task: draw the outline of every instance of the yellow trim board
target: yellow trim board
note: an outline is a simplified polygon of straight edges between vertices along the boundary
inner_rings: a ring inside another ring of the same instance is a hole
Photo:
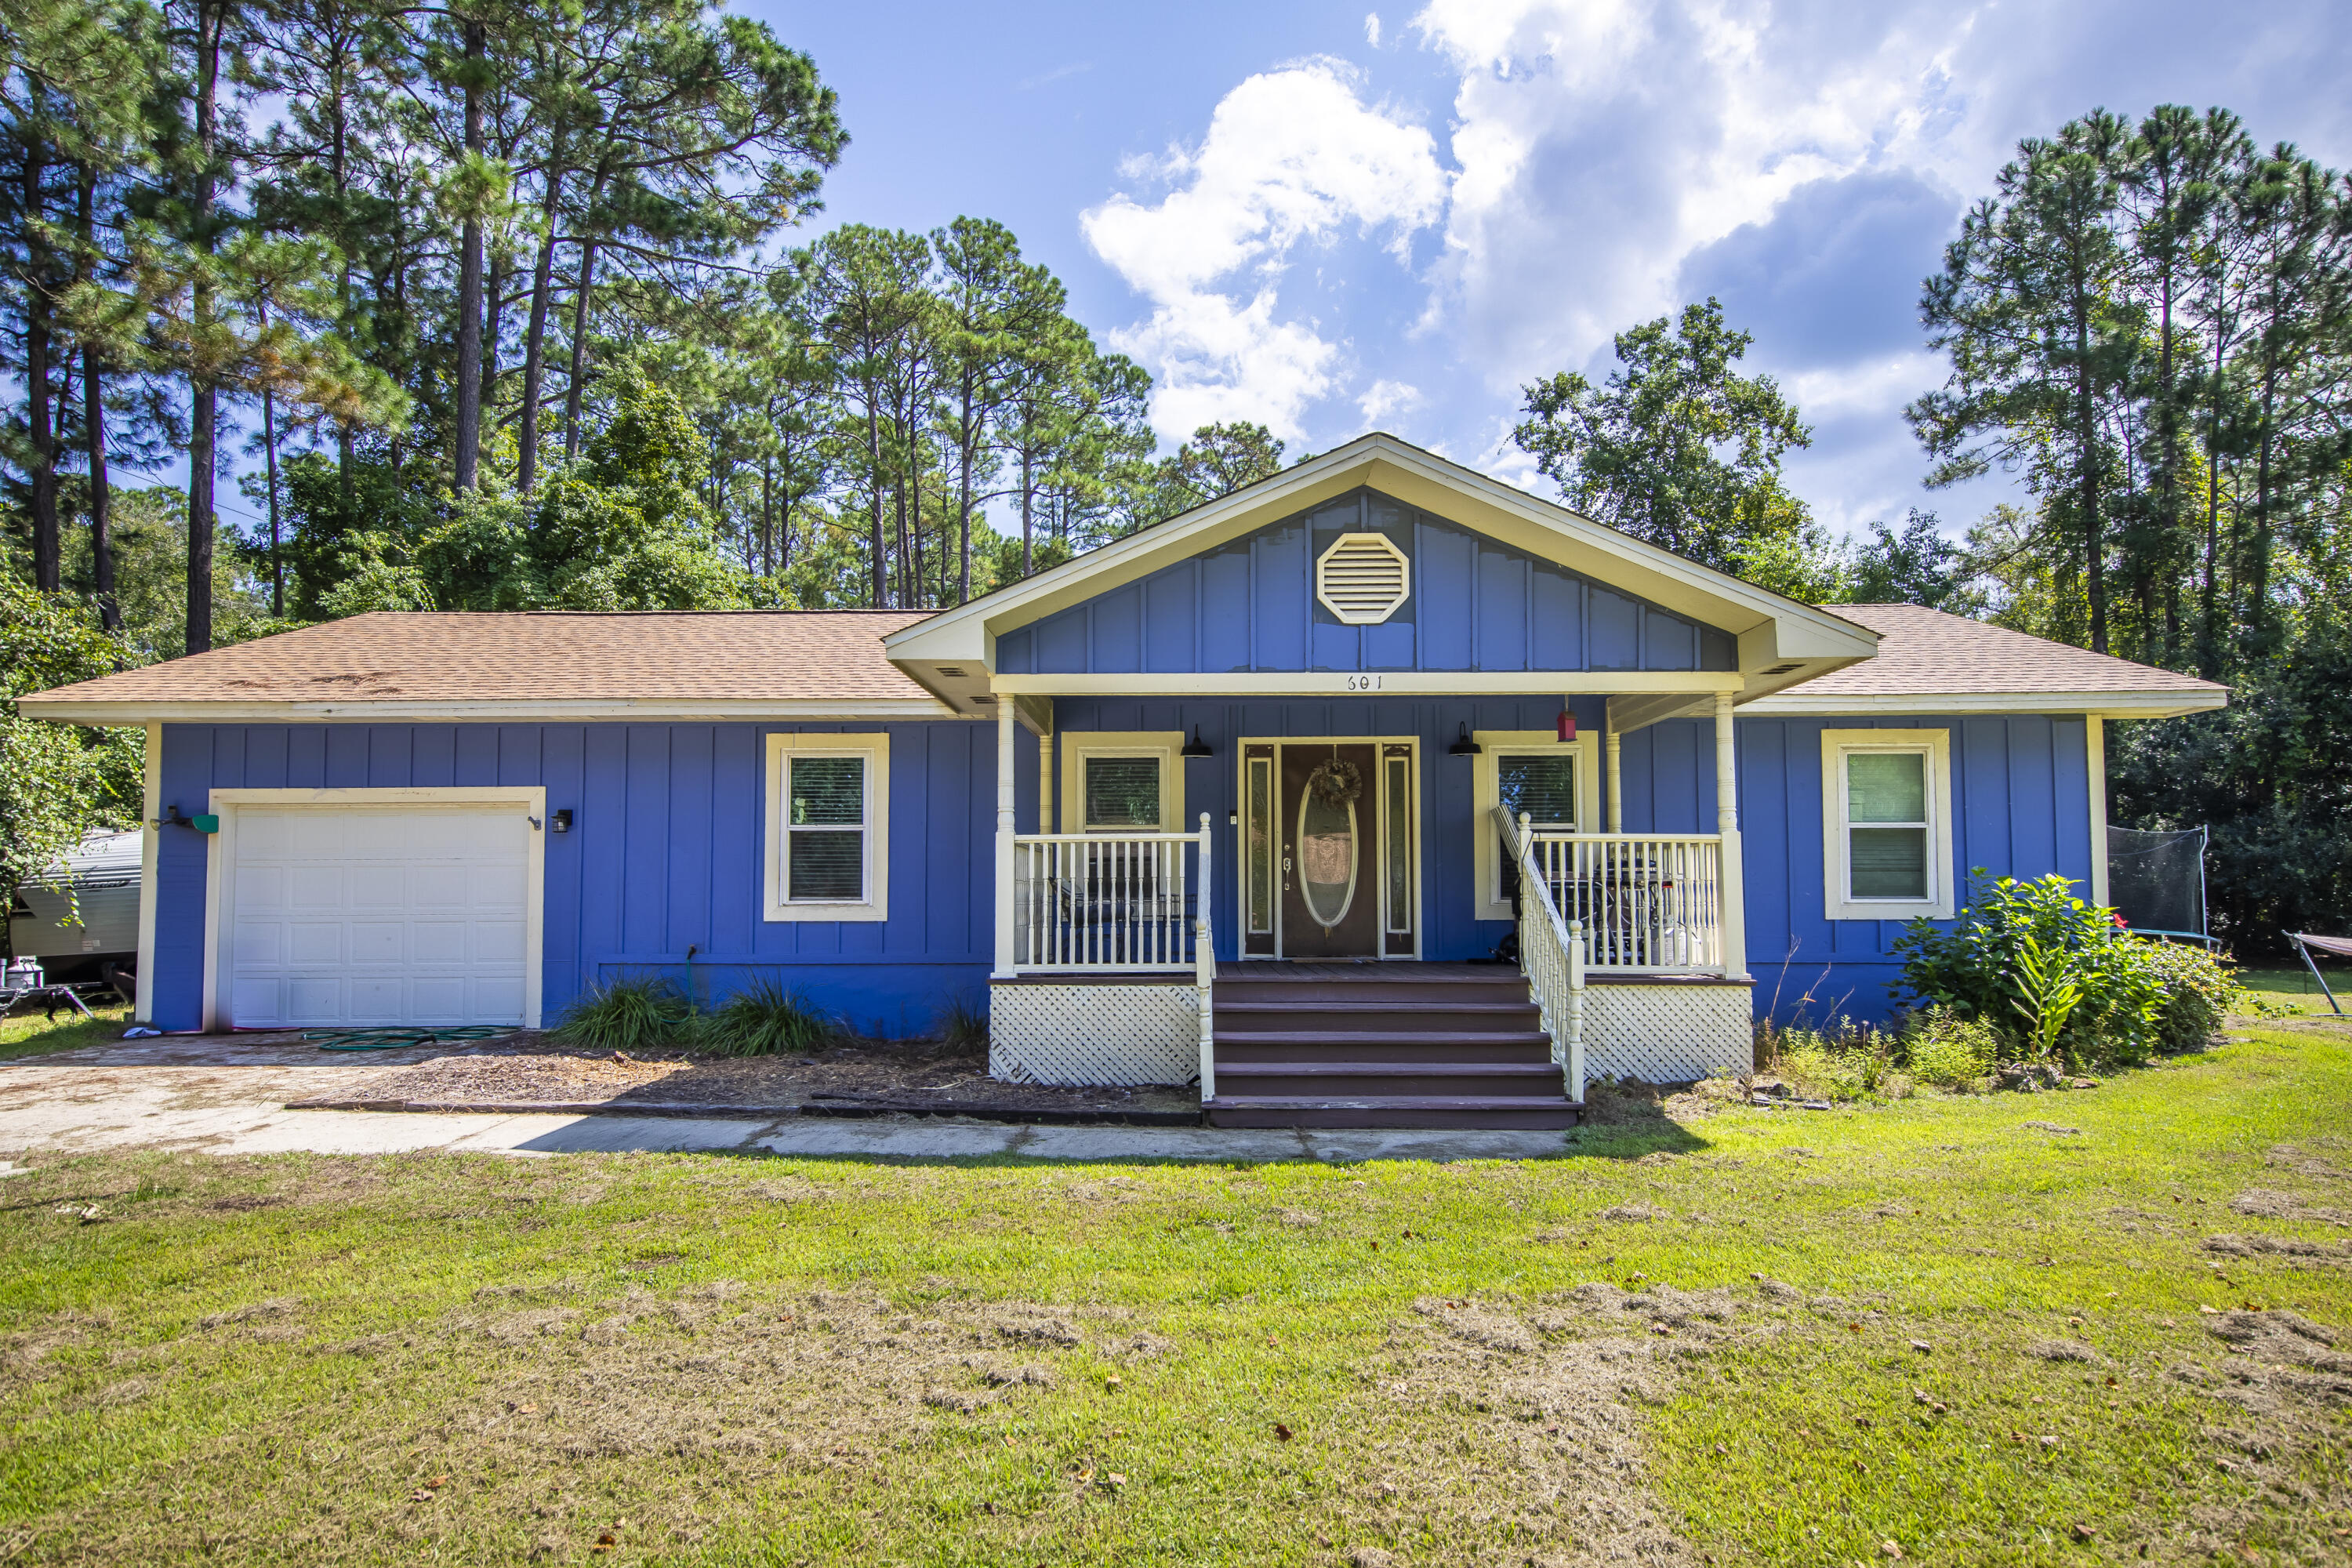
[[[1085,675],[998,675],[991,681],[997,692],[1016,695],[1176,697],[1204,698],[1536,695],[1559,696],[1603,693],[1711,693],[1739,690],[1741,679],[1733,672],[1675,671],[1537,671],[1491,672],[1405,671],[1363,672],[1334,671]]]

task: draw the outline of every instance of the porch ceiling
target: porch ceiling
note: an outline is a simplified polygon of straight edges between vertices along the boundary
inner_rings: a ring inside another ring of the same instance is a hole
[[[1370,488],[1737,637],[1738,669],[1726,672],[1386,672],[1381,689],[1394,692],[1594,692],[1665,694],[1735,689],[1743,701],[1872,657],[1878,637],[1863,626],[1679,557],[1379,431],[1171,521],[887,637],[884,645],[893,663],[960,711],[974,712],[994,690],[1075,694],[1096,689],[1148,694],[1156,677],[996,676],[996,637],[1358,488]],[[1302,671],[1295,675],[1182,676],[1178,689],[1194,693],[1208,680],[1252,694],[1328,693],[1349,689],[1344,671]]]

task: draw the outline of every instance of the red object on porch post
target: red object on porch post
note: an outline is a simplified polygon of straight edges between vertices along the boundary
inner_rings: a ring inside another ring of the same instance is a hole
[[[1558,740],[1563,743],[1576,740],[1576,720],[1572,711],[1565,708],[1558,714],[1557,724]]]

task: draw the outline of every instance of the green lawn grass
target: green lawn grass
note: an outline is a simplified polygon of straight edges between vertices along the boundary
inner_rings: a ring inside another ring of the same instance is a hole
[[[1564,1159],[1521,1163],[1211,1165],[903,1164],[672,1155],[221,1159],[152,1152],[47,1161],[0,1185],[0,1563],[1504,1563],[1623,1561],[1801,1564],[1905,1563],[2344,1562],[2352,1524],[2352,1363],[2280,1323],[2352,1329],[2352,1033],[2305,1022],[2247,1026],[2236,1042],[2081,1092],[1915,1100],[1827,1112],[1748,1110],[1587,1130]]]
[[[42,1054],[116,1039],[130,1021],[131,1009],[119,1004],[111,1007],[92,1006],[92,1018],[63,1009],[51,1018],[37,1009],[0,1016],[0,1061]]]

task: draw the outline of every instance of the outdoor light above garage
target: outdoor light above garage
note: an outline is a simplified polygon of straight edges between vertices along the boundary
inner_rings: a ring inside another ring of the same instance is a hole
[[[1318,559],[1316,571],[1317,599],[1343,625],[1375,625],[1386,622],[1405,601],[1410,592],[1410,568],[1406,555],[1381,532],[1351,532],[1341,535]]]

